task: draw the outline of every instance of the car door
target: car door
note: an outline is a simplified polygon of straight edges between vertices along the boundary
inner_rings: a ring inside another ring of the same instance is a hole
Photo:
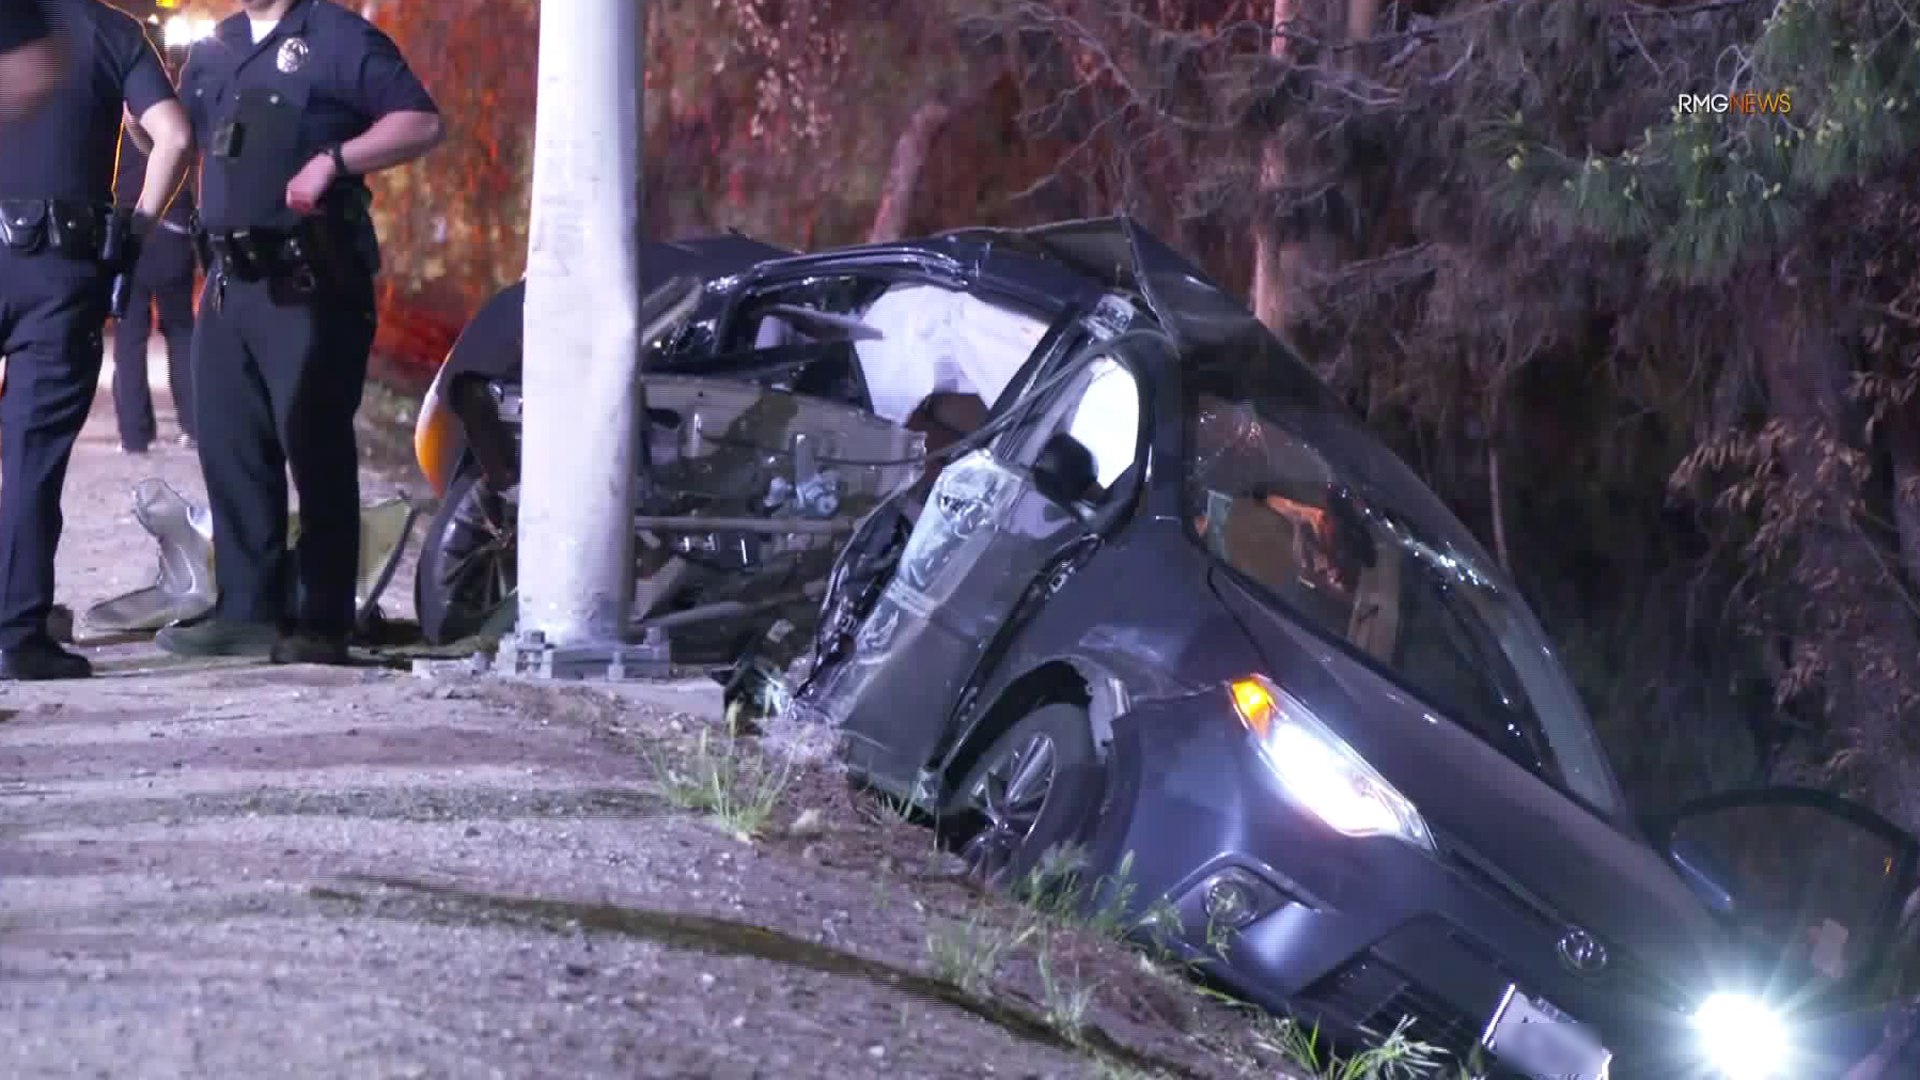
[[[1036,588],[1044,589],[1118,521],[1137,494],[1150,439],[1140,373],[1153,356],[1158,336],[1141,334],[1090,343],[1039,373],[1021,417],[993,442],[951,462],[937,478],[889,581],[832,678],[816,699],[826,718],[849,733],[848,761],[877,785],[903,793],[912,790],[953,712],[956,699],[996,640],[1014,630],[1009,620]],[[1060,501],[1043,494],[1033,468],[1056,435],[1066,435],[1088,451],[1094,481],[1082,498]]]
[[[1767,980],[1801,1000],[1843,998],[1861,990],[1879,973],[1889,953],[1902,908],[1916,887],[1915,837],[1866,808],[1824,792],[1794,787],[1726,793],[1688,805],[1659,824],[1653,839],[1677,871],[1768,968]]]

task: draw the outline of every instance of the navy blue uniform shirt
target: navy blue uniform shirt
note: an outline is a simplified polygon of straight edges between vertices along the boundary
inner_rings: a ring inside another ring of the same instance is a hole
[[[390,38],[360,16],[328,0],[296,0],[269,35],[256,45],[244,11],[221,21],[213,36],[195,44],[183,71],[180,92],[191,118],[201,161],[200,212],[206,228],[217,231],[251,228],[292,229],[301,217],[285,205],[286,183],[327,146],[356,138],[386,114],[399,111],[437,112],[437,107]],[[337,197],[343,188],[367,192],[361,177],[337,178],[328,197]]]
[[[66,83],[47,98],[38,111],[7,128],[0,160],[0,198],[50,199],[106,205],[112,199],[116,154],[121,132],[123,103],[136,117],[175,94],[155,49],[138,20],[98,0],[41,0],[47,20],[60,32],[71,61]]]

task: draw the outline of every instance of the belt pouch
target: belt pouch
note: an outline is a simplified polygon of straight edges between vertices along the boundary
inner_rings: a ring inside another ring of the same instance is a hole
[[[23,253],[32,253],[41,249],[46,238],[49,205],[45,200],[0,200],[0,241],[9,249]]]
[[[49,205],[47,219],[49,245],[53,251],[68,257],[97,259],[101,254],[104,239],[100,225],[100,214],[97,208],[79,204],[56,202]]]

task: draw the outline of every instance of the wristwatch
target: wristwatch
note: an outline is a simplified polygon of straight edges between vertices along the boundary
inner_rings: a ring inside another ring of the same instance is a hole
[[[343,144],[336,143],[328,146],[326,152],[336,166],[338,174],[342,176],[347,176],[351,174],[343,153]]]

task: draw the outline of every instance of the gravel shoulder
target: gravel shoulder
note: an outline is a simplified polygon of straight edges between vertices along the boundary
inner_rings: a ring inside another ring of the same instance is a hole
[[[848,787],[813,732],[782,730],[733,741],[719,721],[719,688],[705,682],[557,686],[478,676],[427,678],[380,667],[330,669],[173,662],[145,643],[82,643],[101,672],[89,683],[0,687],[0,1076],[709,1077],[1223,1077],[1284,1075],[1270,1025],[1223,1006],[1091,928],[1047,918],[971,887],[925,831]],[[130,485],[157,474],[197,501],[204,498],[193,453],[169,448],[144,459],[118,456],[104,392],[73,463],[59,569],[61,600],[77,611],[152,580],[153,546],[130,516]],[[388,612],[406,618],[411,568],[397,577]],[[407,486],[370,470],[363,489],[370,499]]]

